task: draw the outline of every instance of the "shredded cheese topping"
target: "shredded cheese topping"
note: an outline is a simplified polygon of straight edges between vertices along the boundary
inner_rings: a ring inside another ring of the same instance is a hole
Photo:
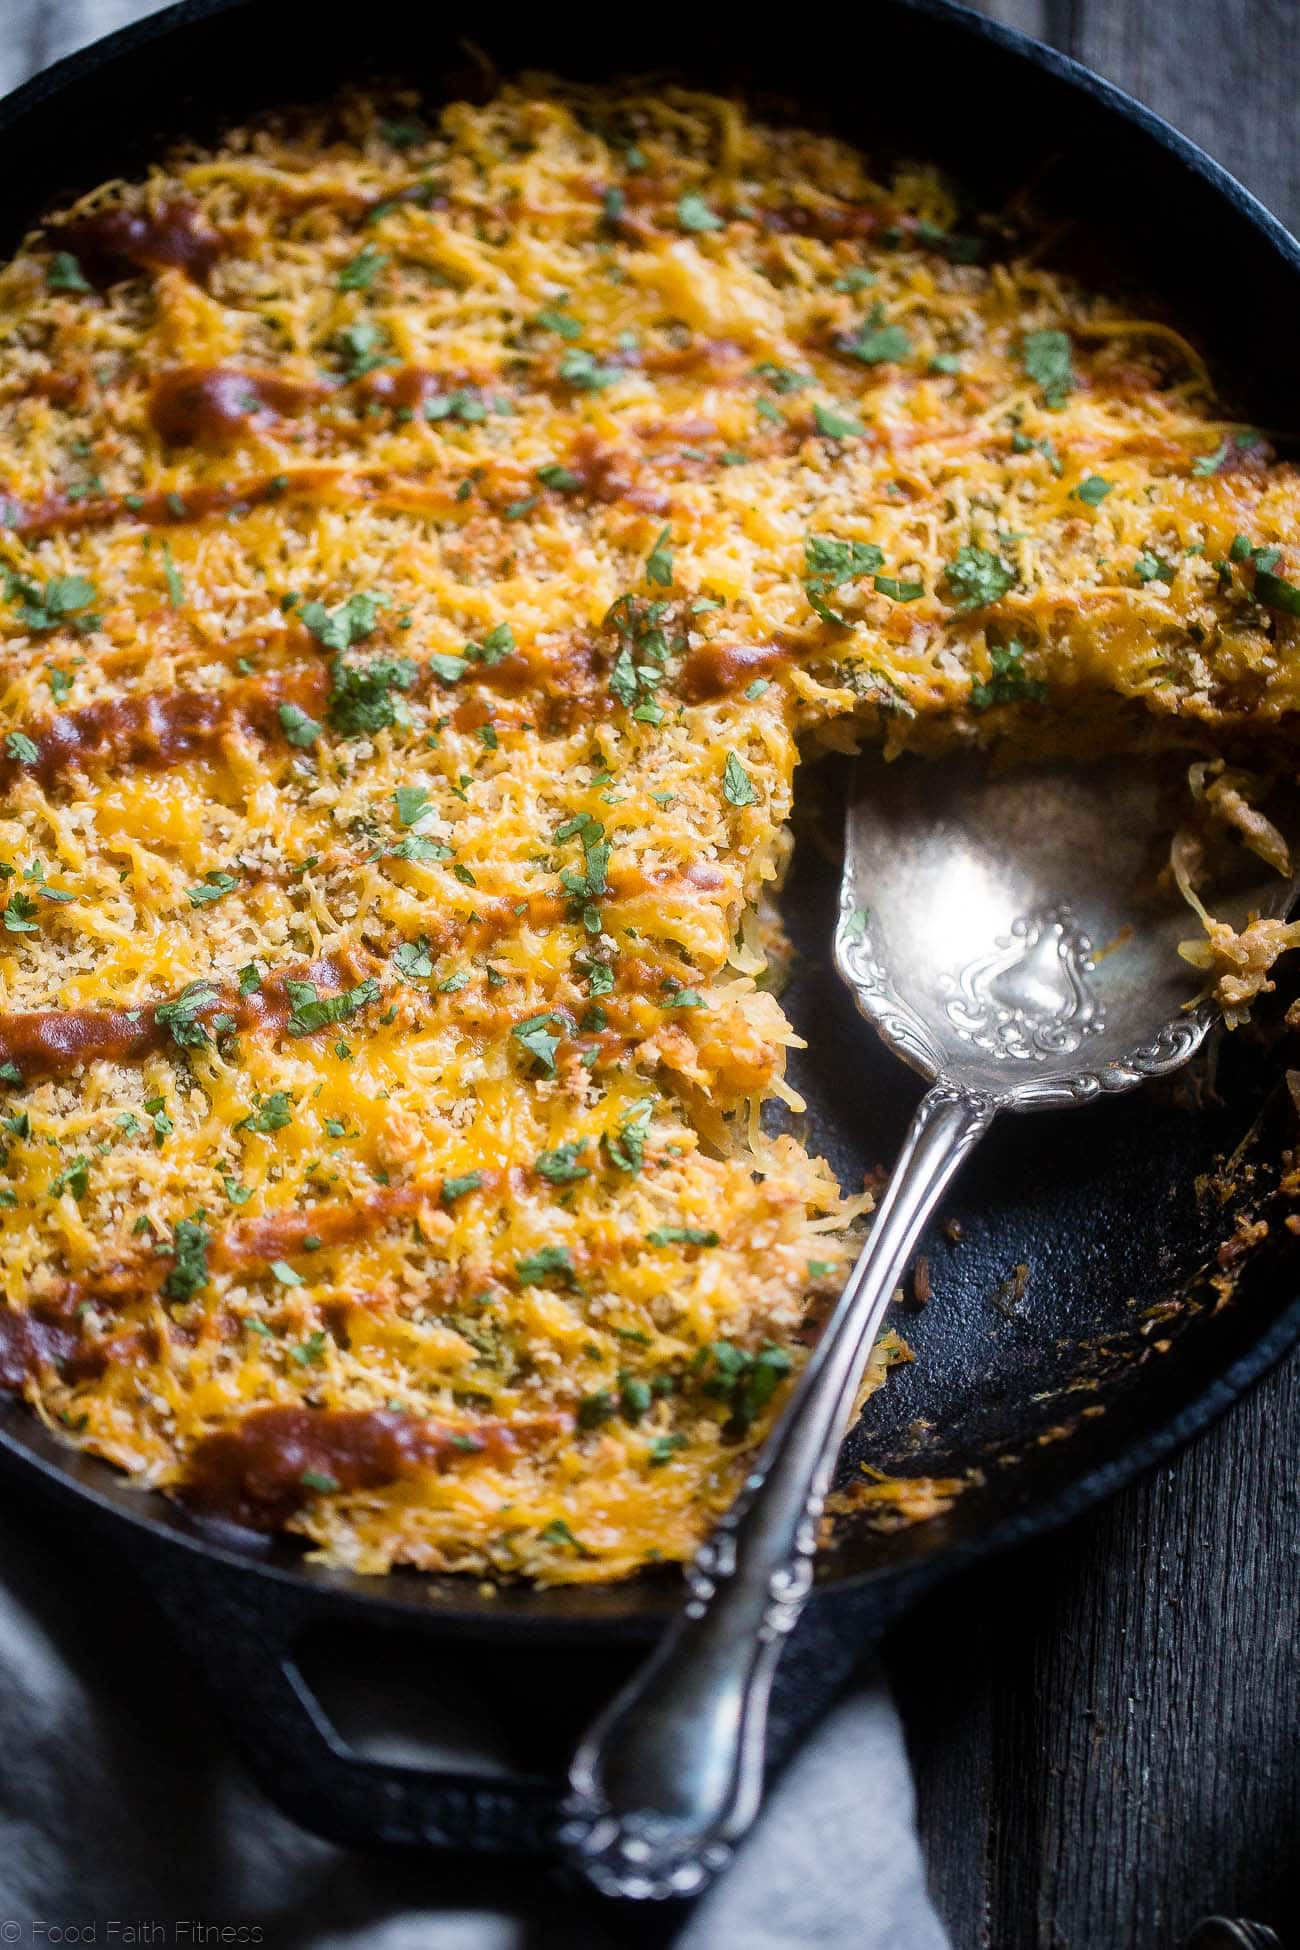
[[[303,1533],[330,1562],[595,1581],[689,1554],[732,1493],[802,1359],[809,1323],[842,1281],[862,1209],[793,1138],[763,1135],[793,1033],[763,977],[759,903],[779,882],[799,738],[939,750],[957,740],[1131,747],[1285,725],[1297,703],[1296,475],[1216,405],[1192,348],[1043,269],[995,224],[968,225],[930,174],[877,181],[855,150],[702,95],[592,92],[529,80],[426,121],[361,98],[170,160],[141,184],[109,183],[45,225],[0,276],[0,711],[3,721],[0,1073],[5,1083],[0,1370],[68,1438],[205,1511]],[[887,1335],[870,1381],[905,1350]]]

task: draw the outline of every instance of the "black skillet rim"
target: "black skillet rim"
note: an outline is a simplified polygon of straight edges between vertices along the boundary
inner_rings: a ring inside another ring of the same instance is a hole
[[[677,1607],[677,1581],[567,1590],[563,1609],[538,1607],[538,1594],[501,1594],[489,1604],[451,1581],[439,1580],[437,1603],[427,1601],[432,1579],[374,1578],[325,1570],[297,1560],[275,1560],[191,1523],[160,1495],[132,1488],[107,1465],[65,1449],[20,1403],[0,1411],[0,1467],[80,1510],[110,1532],[127,1533],[141,1550],[164,1561],[173,1547],[232,1575],[252,1576],[333,1608],[391,1624],[496,1639],[521,1635],[556,1643],[581,1636],[640,1637]],[[1300,1341],[1300,1295],[1241,1353],[1184,1406],[1116,1455],[1092,1466],[1045,1500],[1007,1514],[977,1538],[954,1538],[916,1562],[848,1573],[822,1589],[823,1599],[883,1597],[891,1615],[922,1589],[1000,1551],[1063,1525],[1148,1470],[1214,1421]],[[938,32],[979,38],[1091,100],[1184,166],[1255,230],[1287,268],[1300,278],[1300,244],[1260,201],[1207,153],[1150,109],[1072,58],[950,0],[886,0],[890,8],[934,21]],[[0,140],[32,113],[57,103],[71,84],[94,78],[102,66],[214,18],[255,6],[258,0],[178,0],[175,4],[119,29],[45,69],[0,101]],[[619,1604],[621,1592],[635,1593],[632,1607]]]

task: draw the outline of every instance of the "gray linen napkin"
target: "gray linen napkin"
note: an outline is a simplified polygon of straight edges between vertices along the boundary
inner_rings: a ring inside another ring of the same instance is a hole
[[[567,1898],[538,1875],[497,1865],[371,1859],[309,1837],[269,1807],[231,1752],[196,1679],[130,1574],[65,1519],[37,1506],[0,1513],[0,1945],[50,1945],[55,1929],[94,1925],[97,1945],[157,1944],[217,1943],[192,1926],[254,1925],[270,1950],[572,1950],[619,1950],[631,1940],[704,1950],[943,1950],[947,1940],[928,1901],[915,1831],[912,1787],[898,1719],[879,1675],[870,1675],[835,1706],[785,1772],[753,1836],[728,1875],[685,1918],[628,1920]],[[147,0],[0,0],[0,93],[63,54],[152,10]]]

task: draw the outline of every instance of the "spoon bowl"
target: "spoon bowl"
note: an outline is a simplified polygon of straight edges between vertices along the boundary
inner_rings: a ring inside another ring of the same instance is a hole
[[[857,763],[848,814],[835,963],[863,1014],[894,1051],[927,1078],[941,1077],[995,1098],[999,1108],[1030,1109],[1078,1102],[1176,1069],[1198,1048],[1219,1012],[1202,1000],[1203,976],[1179,955],[1179,944],[1201,930],[1168,874],[1170,837],[1187,811],[1186,762],[1101,759],[996,769],[972,753],[942,762],[865,757]],[[1255,915],[1283,918],[1294,897],[1294,885],[1240,845],[1224,846],[1214,859],[1214,912],[1238,928]]]

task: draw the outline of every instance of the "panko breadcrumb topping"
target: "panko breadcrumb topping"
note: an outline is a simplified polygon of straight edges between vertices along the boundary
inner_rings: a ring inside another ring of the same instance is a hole
[[[934,174],[877,179],[854,149],[687,91],[595,92],[530,80],[430,116],[364,99],[232,135],[55,214],[0,275],[0,616],[3,1173],[0,1183],[0,1377],[67,1438],[203,1512],[303,1534],[333,1564],[601,1581],[689,1555],[734,1492],[848,1266],[863,1208],[794,1138],[763,1135],[794,1033],[761,978],[800,739],[940,751],[955,742],[1099,750],[1285,732],[1300,696],[1297,482],[1254,431],[1222,415],[1187,343],[1044,270],[999,226],[967,220]],[[1209,957],[1242,992],[1265,979],[1278,924],[1220,942],[1210,922]],[[1272,843],[1239,773],[1204,775],[1201,796],[1264,854]],[[869,1381],[904,1350],[887,1334]]]

